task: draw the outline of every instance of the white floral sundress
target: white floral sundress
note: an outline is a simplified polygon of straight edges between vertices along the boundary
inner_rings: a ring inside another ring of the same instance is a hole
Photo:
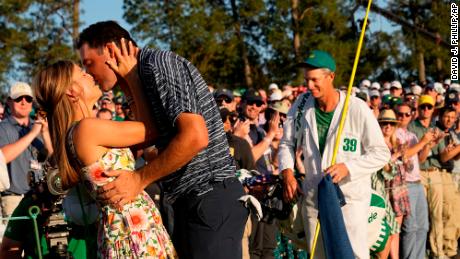
[[[98,202],[100,211],[97,243],[98,241],[98,258],[161,258],[159,259],[178,258],[170,238],[163,224],[159,211],[148,194],[144,191],[132,202],[124,205],[122,211],[105,204]],[[129,148],[112,148],[107,151],[98,161],[91,165],[83,167],[82,170],[84,184],[93,198],[97,197],[97,192],[99,188],[109,182],[113,181],[116,177],[106,177],[103,172],[111,170],[126,170],[133,171],[135,162],[133,155]],[[73,141],[69,141],[72,147],[74,152]]]

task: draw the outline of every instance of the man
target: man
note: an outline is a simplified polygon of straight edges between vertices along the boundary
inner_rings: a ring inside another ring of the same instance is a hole
[[[96,117],[100,119],[112,120],[113,119],[113,115],[111,111],[109,109],[105,108],[102,108],[97,112]]]
[[[380,108],[382,100],[381,99],[380,92],[377,90],[371,90],[369,94],[370,96],[370,107],[375,117],[378,118],[378,117],[380,113]]]
[[[439,128],[436,128],[432,119],[435,105],[435,100],[429,95],[422,95],[418,101],[418,110],[419,114],[418,118],[409,125],[408,129],[416,135],[418,139],[422,139],[423,135],[427,133],[433,134],[432,139],[419,153],[421,180],[426,192],[428,202],[428,206],[430,214],[430,225],[429,240],[431,249],[434,255],[438,257],[445,256],[443,245],[444,242],[442,206],[443,206],[442,193],[443,189],[442,184],[442,179],[439,142],[443,139],[444,136]]]
[[[412,168],[406,172],[406,179],[410,204],[410,209],[411,213],[405,217],[401,229],[401,250],[400,257],[406,259],[412,258],[421,259],[425,258],[426,246],[426,241],[428,229],[428,207],[424,192],[423,186],[420,182],[421,178],[419,166],[419,160],[417,154],[432,140],[433,134],[429,133],[424,134],[420,142],[415,134],[407,130],[408,125],[411,123],[413,116],[412,108],[407,102],[396,106],[396,112],[399,123],[395,133],[398,140],[403,146],[407,147],[404,155],[412,166],[407,168]]]
[[[225,89],[219,89],[214,92],[214,97],[219,108],[223,107],[228,109],[231,112],[235,112],[236,110],[236,103],[234,102],[234,98],[233,94],[230,90],[223,88]]]
[[[284,184],[284,196],[286,200],[292,200],[300,189],[304,193],[305,215],[305,229],[308,247],[311,251],[318,217],[317,202],[318,184],[325,174],[330,174],[334,183],[338,183],[345,197],[347,204],[342,209],[346,229],[354,254],[356,258],[369,258],[369,248],[367,244],[367,220],[371,194],[370,175],[384,166],[390,160],[390,153],[385,143],[376,119],[367,105],[356,97],[350,97],[350,103],[340,143],[336,164],[330,167],[339,123],[344,104],[345,94],[336,90],[333,85],[336,67],[335,61],[329,53],[315,49],[300,65],[305,68],[305,80],[310,94],[300,96],[289,112],[287,120],[284,124],[284,135],[280,145],[279,158]],[[295,154],[298,146],[302,149],[306,174],[302,187],[298,186],[293,172],[294,168]],[[315,254],[320,258],[324,258],[323,244],[319,236]]]
[[[38,173],[42,172],[40,160],[44,161],[47,155],[51,154],[53,150],[46,120],[40,117],[35,121],[31,119],[29,115],[32,110],[33,95],[31,87],[27,84],[22,82],[12,84],[7,101],[11,114],[0,123],[0,147],[3,151],[8,168],[8,172],[10,180],[10,188],[1,193],[1,202],[3,217],[9,217],[22,199],[22,196],[30,190],[29,182],[30,172],[34,171]]]
[[[126,116],[123,110],[123,102],[122,97],[116,97],[114,98],[113,99],[114,105],[115,105],[114,109],[114,113],[113,120],[118,121],[124,121]]]
[[[94,24],[83,30],[77,43],[81,59],[88,72],[93,76],[103,90],[108,90],[119,84],[126,95],[128,102],[136,109],[136,101],[143,111],[134,113],[148,125],[149,133],[159,135],[155,144],[159,151],[158,156],[136,172],[114,171],[106,174],[117,176],[116,180],[103,187],[104,192],[101,196],[110,202],[122,205],[132,199],[151,183],[162,179],[162,185],[165,189],[165,198],[173,205],[175,217],[173,239],[179,257],[190,258],[241,258],[241,240],[248,213],[239,199],[244,193],[243,188],[235,176],[235,167],[229,149],[219,112],[214,100],[198,70],[187,60],[171,52],[145,48],[139,51],[137,58],[129,59],[133,68],[125,77],[118,77],[112,68],[119,72],[126,64],[122,57],[132,57],[134,47],[129,33],[112,20]],[[111,42],[121,43],[121,55],[119,48]]]
[[[240,130],[235,130],[237,135],[247,140],[251,147],[254,159],[256,161],[255,168],[262,174],[269,175],[273,174],[273,168],[270,161],[272,156],[270,146],[278,130],[279,120],[279,115],[274,119],[270,121],[270,126],[267,132],[258,124],[260,116],[262,113],[263,100],[259,93],[253,89],[248,89],[243,96],[242,109],[241,117],[250,123],[248,132],[240,133]],[[251,215],[252,233],[250,238],[249,251],[252,258],[274,258],[274,250],[276,247],[276,224],[258,221],[256,215]]]
[[[401,97],[403,92],[402,86],[400,82],[398,81],[392,81],[390,85],[390,94],[394,97]]]
[[[442,109],[439,114],[439,120],[437,123],[437,127],[446,134],[446,137],[441,140],[439,144],[439,148],[441,167],[441,173],[442,187],[438,188],[432,195],[437,197],[443,205],[440,207],[443,218],[443,231],[444,235],[443,244],[444,254],[450,257],[457,255],[457,241],[460,236],[460,219],[457,212],[460,210],[460,194],[457,188],[453,173],[459,170],[455,167],[456,163],[458,168],[458,156],[460,153],[460,149],[458,139],[458,135],[455,131],[458,116],[456,111],[453,107],[447,106]]]

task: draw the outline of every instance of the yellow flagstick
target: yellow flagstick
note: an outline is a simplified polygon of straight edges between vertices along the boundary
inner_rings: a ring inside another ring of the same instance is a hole
[[[340,143],[340,137],[342,133],[345,121],[349,103],[349,99],[351,94],[352,87],[354,80],[360,55],[361,50],[366,28],[369,13],[372,0],[369,0],[360,36],[356,53],[353,67],[350,80],[348,85],[347,92],[339,126],[338,133],[335,144],[333,152],[333,156],[332,158],[331,165],[334,165],[336,160],[337,155]],[[313,243],[310,258],[313,259],[314,257],[317,241],[320,229],[320,224],[319,219],[317,221]]]

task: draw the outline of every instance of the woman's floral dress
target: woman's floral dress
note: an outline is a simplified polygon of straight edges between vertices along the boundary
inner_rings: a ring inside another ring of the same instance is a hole
[[[135,160],[132,153],[129,148],[114,148],[110,149],[96,162],[89,166],[81,166],[83,164],[77,158],[72,138],[74,126],[72,127],[67,137],[69,150],[80,167],[82,174],[82,179],[91,196],[98,202],[100,211],[98,230],[98,257],[110,259],[115,258],[178,258],[170,238],[164,226],[159,212],[150,196],[145,192],[140,193],[135,200],[130,203],[124,205],[121,211],[107,204],[104,204],[97,200],[97,192],[100,187],[114,180],[116,177],[106,177],[103,172],[113,170],[123,170],[134,171]]]

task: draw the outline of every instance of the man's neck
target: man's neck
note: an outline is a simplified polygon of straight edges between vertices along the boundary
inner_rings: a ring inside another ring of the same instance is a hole
[[[317,102],[318,108],[324,112],[330,112],[334,111],[338,103],[339,103],[340,95],[338,91],[333,90],[333,91],[326,93],[321,97],[317,99],[316,98]]]
[[[422,125],[423,126],[426,128],[428,128],[430,126],[431,122],[431,118],[419,118],[419,121]]]
[[[24,126],[28,126],[30,122],[30,120],[28,116],[26,117],[19,117],[13,116],[13,117],[18,123],[19,124]]]

